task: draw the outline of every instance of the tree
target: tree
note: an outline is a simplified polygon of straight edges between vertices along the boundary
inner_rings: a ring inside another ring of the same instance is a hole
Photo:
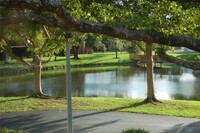
[[[147,71],[146,69],[147,73],[147,98],[143,101],[147,103],[150,102],[158,102],[158,101],[155,96],[154,89],[154,83],[153,79],[154,81],[153,74],[153,63],[152,48],[152,44],[153,43],[150,42],[146,43],[146,60],[147,68],[146,66]]]
[[[133,1],[130,0],[124,1],[113,0],[109,1],[101,1],[97,0],[89,1],[82,0],[78,1],[64,1],[62,4],[60,0],[56,1],[44,1],[40,0],[34,1],[30,1],[18,0],[16,3],[11,0],[0,0],[1,6],[6,8],[29,9],[35,12],[35,10],[44,12],[49,15],[37,14],[33,12],[29,12],[25,14],[13,17],[7,18],[1,18],[0,25],[6,25],[16,23],[20,23],[26,21],[31,21],[48,26],[57,27],[78,32],[87,33],[95,33],[107,35],[113,37],[131,41],[133,40],[146,42],[148,50],[147,56],[150,61],[148,62],[151,69],[151,65],[150,63],[152,57],[150,53],[152,44],[156,44],[169,46],[184,47],[195,50],[196,51],[200,51],[199,26],[199,12],[198,14],[200,8],[198,4],[190,3],[195,7],[188,6],[181,3],[172,1],[172,2],[166,0],[160,1],[156,1],[152,0],[148,1],[139,0]],[[195,16],[198,16],[198,17],[194,17],[190,15],[191,11],[194,11]],[[193,23],[187,23],[190,16]],[[154,100],[153,96],[151,99]]]
[[[125,42],[126,43],[125,41],[117,38],[107,37],[108,36],[103,36],[102,43],[103,41],[106,45],[111,47],[115,49],[114,50],[116,54],[114,55],[116,55],[115,58],[118,58],[118,51],[120,51],[124,49],[125,49],[125,44],[126,46]]]
[[[81,59],[78,57],[79,51],[79,49],[81,45],[84,46],[85,45],[85,41],[86,35],[84,34],[79,33],[75,32],[73,33],[73,37],[69,39],[71,46],[71,51],[74,56],[74,59]]]
[[[57,41],[59,40],[63,40],[62,37],[58,36],[54,36],[54,34],[58,34],[56,33],[61,31],[58,29],[53,28],[53,29],[47,27],[43,25],[37,25],[30,23],[32,24],[20,24],[12,26],[2,27],[1,36],[1,42],[0,49],[6,53],[7,55],[16,60],[22,64],[27,68],[33,71],[34,75],[34,78],[35,92],[34,96],[40,97],[41,96],[45,96],[45,95],[42,90],[41,79],[41,75],[42,65],[49,62],[54,54],[57,53],[64,48],[63,45],[62,41]],[[11,48],[14,44],[18,46],[24,46],[28,47],[28,51],[30,51],[34,56],[35,61],[31,63],[32,62],[27,62],[25,59],[20,56],[13,53],[14,52]],[[49,58],[48,60],[44,61],[42,60],[43,56],[48,56]]]
[[[154,43],[171,46],[182,47],[186,47],[193,50],[198,51],[200,51],[200,46],[199,48],[200,40],[198,39],[193,37],[189,37],[184,35],[169,35],[167,36],[161,32],[157,32],[155,31],[152,33],[148,33],[145,29],[141,29],[137,30],[138,29],[121,28],[113,26],[107,25],[101,23],[93,22],[89,20],[78,20],[73,17],[72,16],[69,12],[69,11],[64,8],[60,0],[56,1],[57,2],[51,1],[50,1],[46,3],[39,0],[34,2],[35,1],[29,1],[19,0],[16,2],[11,1],[13,0],[1,0],[0,3],[2,7],[11,8],[18,8],[49,12],[48,17],[43,16],[39,14],[32,13],[9,18],[2,18],[0,22],[0,25],[6,25],[15,23],[19,23],[27,21],[33,21],[40,24],[44,24],[48,26],[57,27],[59,27],[67,30],[71,29],[73,31],[88,33],[93,33],[104,34],[109,36],[118,38],[131,41],[134,40],[148,42],[149,39],[151,39],[153,43]],[[56,13],[56,16],[52,15],[52,13]],[[131,18],[130,21],[132,21]]]
[[[105,44],[102,42],[102,38],[100,37],[96,37],[94,44],[94,47],[96,47],[96,49],[102,51],[103,53],[106,52],[107,49]]]
[[[133,42],[127,41],[126,42],[125,48],[128,52],[129,53],[140,53],[142,51],[140,47],[137,45],[139,45],[137,41],[131,41]]]

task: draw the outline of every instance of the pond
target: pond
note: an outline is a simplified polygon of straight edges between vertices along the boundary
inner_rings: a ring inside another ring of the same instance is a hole
[[[91,68],[84,70],[76,68],[77,69],[72,69],[71,75],[72,79],[72,96],[81,97],[114,97],[137,98],[145,98],[147,86],[146,81],[146,73],[144,68],[134,67],[119,67],[115,68],[103,69],[96,70]],[[173,68],[159,68],[154,70],[154,78],[155,94],[158,99],[181,99],[200,100],[200,71],[195,71],[185,68],[175,67]],[[18,75],[12,76],[4,76],[0,78],[0,96],[21,96],[30,95],[34,92],[33,75],[29,73],[29,74]],[[42,79],[42,84],[44,93],[51,95],[62,96],[66,96],[65,71],[43,72]]]

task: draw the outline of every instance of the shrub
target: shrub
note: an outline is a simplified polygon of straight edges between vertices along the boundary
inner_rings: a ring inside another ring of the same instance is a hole
[[[149,132],[143,129],[136,129],[130,128],[132,129],[125,130],[120,133],[149,133]]]

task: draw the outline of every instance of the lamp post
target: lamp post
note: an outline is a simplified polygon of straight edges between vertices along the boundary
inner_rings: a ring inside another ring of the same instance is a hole
[[[70,47],[69,40],[67,39],[72,38],[72,33],[65,33],[64,36],[65,34],[66,42],[66,85],[67,105],[68,119],[67,117],[68,123],[68,133],[73,133],[72,122],[72,103],[71,88],[71,80],[70,65]]]

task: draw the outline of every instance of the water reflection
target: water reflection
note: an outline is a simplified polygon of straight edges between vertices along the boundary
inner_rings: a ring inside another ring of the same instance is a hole
[[[140,98],[145,98],[147,85],[146,84],[146,74],[145,69],[140,68],[136,67],[127,67],[125,68],[115,68],[111,70],[107,71],[96,70],[74,71],[71,73],[72,81],[72,95],[82,97],[86,96],[107,97],[117,97]],[[189,99],[200,100],[200,72],[189,69],[175,67],[177,68],[161,69],[155,69],[154,72],[155,90],[157,99]],[[4,77],[0,77],[0,96],[16,96],[29,95],[33,93],[34,91],[33,77],[32,74],[21,75]],[[42,76],[42,85],[45,93],[51,95],[66,96],[65,71],[56,71],[53,73],[44,73]]]

